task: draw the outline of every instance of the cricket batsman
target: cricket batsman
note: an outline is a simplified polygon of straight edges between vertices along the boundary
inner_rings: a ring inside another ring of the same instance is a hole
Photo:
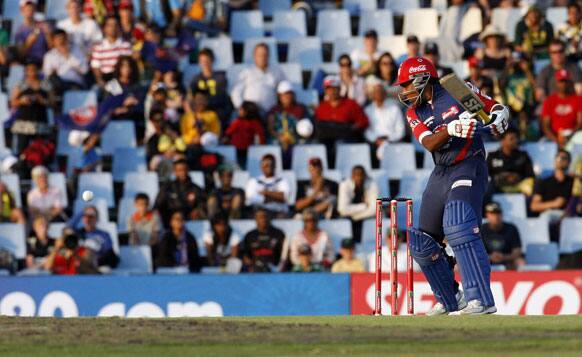
[[[397,83],[402,89],[398,99],[408,107],[407,119],[415,137],[432,154],[435,165],[423,194],[418,229],[410,229],[410,244],[411,254],[422,270],[438,302],[426,315],[443,315],[458,311],[462,314],[491,314],[497,311],[490,287],[490,264],[480,233],[483,198],[488,180],[485,149],[479,132],[488,131],[497,136],[503,133],[508,127],[509,114],[508,109],[482,93],[470,84],[470,88],[480,97],[491,120],[489,126],[475,120],[476,116],[463,110],[461,106],[439,83],[436,67],[426,58],[416,57],[405,60],[399,67]],[[455,279],[453,269],[456,260],[459,266],[463,288],[461,292]],[[455,259],[445,254],[445,238],[455,254]]]

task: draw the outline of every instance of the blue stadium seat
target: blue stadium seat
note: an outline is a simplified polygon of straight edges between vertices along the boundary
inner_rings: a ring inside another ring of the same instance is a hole
[[[62,236],[63,229],[66,228],[66,223],[62,222],[54,222],[49,224],[48,231],[48,236],[52,239],[56,239]]]
[[[124,186],[123,197],[125,197],[133,199],[137,193],[143,192],[147,194],[150,200],[150,204],[153,204],[158,194],[159,190],[159,184],[158,173],[149,171],[147,172],[134,172],[128,173],[125,177],[124,182]]]
[[[322,42],[330,43],[339,38],[344,38],[351,37],[351,25],[349,12],[346,10],[327,9],[319,11],[317,14],[316,36],[320,38]]]
[[[20,184],[20,177],[16,174],[2,174],[0,177],[0,181],[4,183],[9,191],[12,195],[14,199],[16,207],[21,208],[22,206],[22,202]]]
[[[404,15],[406,11],[413,9],[417,9],[420,7],[419,0],[388,0],[384,2],[384,7],[391,10],[398,15]]]
[[[64,19],[68,17],[67,10],[66,6],[69,0],[46,0],[45,11],[47,19],[58,20]]]
[[[134,148],[136,147],[120,147],[115,149],[113,157],[113,162],[112,171],[114,182],[123,182],[127,173],[134,172],[143,172],[147,171],[147,167],[145,149],[144,147]]]
[[[494,194],[492,200],[500,204],[503,211],[504,217],[509,220],[514,217],[521,218],[526,218],[527,214],[526,204],[526,200],[524,195],[520,193],[513,194]]]
[[[381,197],[390,197],[389,179],[390,178],[386,170],[380,169],[372,169],[368,174],[374,181],[378,187],[378,192]]]
[[[568,9],[564,6],[560,7],[550,7],[546,9],[546,20],[552,24],[554,29],[557,30],[559,26],[560,26],[566,22],[568,18],[567,10]]]
[[[319,95],[316,89],[295,89],[295,95],[297,102],[298,102],[305,105],[309,107],[316,107],[319,103]]]
[[[316,37],[306,37],[302,38],[296,38],[289,41],[288,57],[287,61],[292,62],[299,63],[304,70],[310,70],[314,71],[318,69],[323,62],[322,51],[322,42],[320,38]]]
[[[199,49],[208,48],[212,50],[215,56],[214,69],[219,70],[225,70],[229,68],[234,62],[233,57],[233,50],[232,41],[230,37],[225,36],[221,36],[216,38],[204,38],[200,40]]]
[[[529,155],[532,160],[534,167],[534,171],[538,176],[542,175],[546,175],[554,170],[554,163],[555,157],[557,153],[557,145],[552,142],[533,142],[527,143],[522,147]]]
[[[78,198],[73,202],[73,214],[80,213],[85,207],[90,205],[95,206],[98,212],[98,219],[100,223],[105,223],[109,222],[109,213],[106,199],[100,198],[95,198],[88,202]],[[79,226],[81,226],[82,222],[79,222]]]
[[[372,169],[371,160],[370,147],[366,144],[343,144],[339,143],[336,148],[335,169],[341,172],[342,177],[346,178],[350,177],[353,166],[358,165],[362,165],[368,173]]]
[[[352,238],[352,225],[350,219],[332,219],[330,220],[323,220],[319,221],[319,228],[325,231],[333,241],[334,247],[335,252],[338,253],[341,245],[341,240],[348,238]]]
[[[574,246],[579,246],[582,242],[582,234],[579,232],[582,232],[582,218],[567,217],[563,219],[561,223],[560,230],[560,237],[559,241],[560,245],[560,253],[572,253],[574,250]]]
[[[407,36],[413,34],[417,36],[421,42],[429,38],[434,38],[439,36],[438,17],[438,13],[435,9],[424,8],[420,9],[406,10],[403,25],[403,34]]]
[[[528,247],[532,244],[546,244],[550,242],[549,229],[549,225],[548,220],[541,217],[539,218],[525,218],[511,217],[510,219],[506,219],[507,222],[514,224],[517,228],[520,234],[522,249],[523,252],[527,252]]]
[[[337,62],[340,56],[344,54],[351,55],[352,52],[357,49],[363,49],[363,37],[348,37],[346,38],[336,38],[333,43],[333,52],[332,61]]]
[[[412,171],[416,170],[416,165],[415,150],[413,145],[408,143],[398,143],[394,144],[385,145],[384,155],[380,165],[381,168],[385,170],[391,179],[400,179],[404,171]]]
[[[248,38],[264,37],[264,30],[263,15],[260,10],[252,10],[250,11],[235,11],[231,13],[230,26],[230,34],[233,42],[240,43],[244,42]]]
[[[291,9],[292,1],[290,0],[275,0],[277,1],[269,0],[259,0],[259,11],[260,9],[265,17],[271,17],[275,14],[280,11],[286,11]],[[301,10],[296,12],[302,12]]]
[[[83,173],[79,175],[77,194],[78,198],[81,198],[83,191],[88,190],[93,192],[95,198],[102,198],[106,200],[109,208],[114,208],[113,178],[110,172],[93,172],[91,173]]]
[[[288,204],[290,205],[294,205],[296,200],[297,192],[297,181],[298,179],[296,173],[292,170],[284,170],[280,172],[280,174],[283,178],[287,180],[289,187],[289,191]]]
[[[344,0],[342,4],[344,9],[348,10],[351,16],[358,16],[365,11],[375,11],[377,8],[377,0]]]
[[[299,63],[283,63],[279,64],[279,68],[283,71],[288,81],[297,86],[302,87],[303,80],[301,67]]]
[[[341,172],[337,170],[325,170],[323,173],[324,178],[331,180],[339,184],[343,180]]]
[[[238,82],[239,76],[242,71],[249,66],[245,64],[233,64],[226,69],[226,74],[228,89],[230,91],[234,85],[234,84]]]
[[[203,240],[205,233],[210,232],[211,230],[210,222],[207,220],[191,220],[186,222],[185,226],[186,230],[194,236],[197,242],[200,256],[206,256],[206,249]],[[244,235],[240,238],[243,239]]]
[[[122,197],[118,204],[118,212],[117,219],[118,233],[127,233],[128,231],[127,222],[127,218],[131,216],[135,212],[134,201],[134,197]]]
[[[406,36],[402,35],[395,35],[393,36],[384,36],[379,38],[379,44],[378,46],[381,51],[386,51],[390,52],[395,59],[402,55],[406,53]]]
[[[24,66],[15,64],[17,65],[10,65],[8,74],[8,78],[6,79],[6,83],[5,85],[9,95],[11,94],[13,89],[19,85],[24,79]],[[17,27],[16,28],[13,24],[12,28],[14,33]],[[22,22],[22,17],[18,14],[18,18]],[[5,1],[4,4],[5,4],[11,1]]]
[[[375,253],[376,229],[376,223],[375,218],[371,218],[364,220],[362,228],[362,235],[361,239],[360,248],[361,252],[366,253]],[[388,217],[384,217],[382,221],[382,233],[384,238],[383,245],[385,245],[385,241],[388,234],[389,234],[390,220]]]
[[[24,259],[26,256],[25,225],[14,223],[0,223],[0,248],[4,248],[8,250],[13,253],[16,259]]]
[[[205,182],[204,173],[201,171],[190,171],[189,174],[189,176],[193,183],[194,183],[203,189],[205,188]]]
[[[522,19],[521,9],[517,8],[498,8],[500,7],[492,9],[491,20],[491,24],[497,27],[502,33],[506,34],[507,38],[511,43],[515,38],[515,30],[517,23]]]
[[[427,151],[424,151],[423,158],[423,169],[427,169],[432,170],[435,166],[431,153]]]
[[[495,141],[491,142],[484,142],[484,146],[487,154],[488,155],[493,152],[498,150],[500,147],[500,142],[498,141]]]
[[[64,93],[63,98],[63,113],[67,113],[71,110],[76,108],[80,108],[90,106],[97,106],[97,92],[90,90],[69,90]]]
[[[254,220],[252,219],[235,219],[237,220],[232,220],[231,219],[230,224],[233,230],[233,232],[237,233],[241,238],[242,239],[244,239],[244,236],[250,231],[256,228],[256,224]]]
[[[113,155],[117,148],[128,148],[126,147],[135,148],[136,146],[136,142],[135,125],[133,121],[125,120],[118,121],[112,121],[108,123],[101,136],[101,149],[104,154]]]
[[[205,147],[205,150],[216,153],[220,154],[228,163],[236,163],[237,159],[236,158],[236,149],[234,146],[228,145],[219,145],[217,146],[211,146]]]
[[[151,247],[147,245],[143,245],[141,246],[126,246],[120,247],[120,261],[118,267],[113,272],[114,274],[123,275],[151,274],[153,270],[152,256]]]
[[[236,170],[233,174],[232,187],[240,188],[244,190],[245,187],[250,177],[248,172],[247,171]]]
[[[307,29],[305,11],[276,11],[273,20],[273,35],[276,40],[280,42],[287,42],[293,39],[307,37]]]
[[[280,229],[284,232],[286,237],[290,239],[296,234],[303,229],[303,223],[301,219],[275,219],[271,222],[273,226]]]
[[[56,154],[62,156],[67,156],[72,152],[78,149],[78,148],[71,146],[68,141],[68,137],[70,132],[70,129],[60,128],[59,127],[57,137],[57,141]]]
[[[118,236],[117,227],[115,223],[113,222],[109,222],[103,223],[99,222],[97,227],[102,230],[106,231],[110,235],[113,245],[113,249],[115,253],[119,255],[120,251],[119,241]]]
[[[558,244],[554,242],[542,244],[538,243],[530,244],[526,253],[526,263],[529,265],[550,265],[552,269],[556,268],[559,262],[559,257]]]
[[[293,147],[292,160],[291,164],[291,168],[296,174],[298,179],[309,179],[308,162],[311,158],[316,157],[320,158],[322,161],[323,169],[325,170],[328,168],[326,147],[321,144],[309,144],[307,145],[297,145]]]
[[[282,172],[282,157],[281,150],[280,146],[274,145],[253,145],[248,148],[246,167],[247,171],[251,177],[257,177],[263,174],[260,168],[260,162],[262,157],[267,154],[271,154],[275,156],[276,162],[276,172]]]
[[[19,2],[17,1],[11,1],[7,0],[9,1],[3,1],[3,7],[2,12],[3,18],[8,19],[15,19],[20,18],[22,22],[22,17],[20,11]],[[15,30],[13,27],[13,31]]]
[[[421,198],[431,173],[431,170],[421,169],[413,171],[404,171],[400,181],[400,185],[399,196],[404,197],[417,198]]]
[[[278,64],[278,53],[276,41],[273,37],[255,37],[253,38],[248,38],[244,41],[243,58],[243,63],[250,64],[254,63],[253,57],[255,46],[261,43],[265,43],[269,49],[269,65]]]
[[[359,30],[359,36],[363,36],[365,32],[371,29],[375,30],[378,34],[378,36],[393,36],[394,34],[393,14],[392,11],[384,9],[385,10],[368,10],[362,11],[360,15]]]
[[[200,73],[200,67],[196,64],[190,64],[188,65],[182,69],[182,83],[185,88],[190,88],[192,80]],[[219,60],[214,60],[217,61]]]

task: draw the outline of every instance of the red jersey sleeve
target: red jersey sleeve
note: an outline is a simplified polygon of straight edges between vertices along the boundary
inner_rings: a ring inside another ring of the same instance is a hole
[[[470,82],[466,82],[467,86],[475,93],[476,93],[483,103],[484,103],[485,107],[484,111],[489,114],[494,105],[498,104],[502,105],[487,95],[481,92],[481,90],[475,86],[475,85]]]
[[[422,139],[427,135],[433,134],[432,132],[420,119],[417,115],[414,108],[409,108],[406,113],[407,121],[414,135],[419,142],[422,143]]]

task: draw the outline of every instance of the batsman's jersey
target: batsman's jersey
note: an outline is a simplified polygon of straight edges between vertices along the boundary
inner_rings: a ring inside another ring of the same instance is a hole
[[[407,120],[411,128],[414,135],[420,143],[425,136],[447,129],[447,124],[457,119],[464,110],[460,104],[442,87],[438,84],[433,84],[433,98],[431,103],[424,103],[416,107],[407,109]],[[436,165],[450,166],[458,163],[467,158],[480,154],[485,158],[485,152],[482,140],[478,132],[471,138],[467,139],[455,137],[451,137],[447,143],[433,153],[433,159]],[[490,113],[491,107],[497,103],[489,97],[483,94],[475,87],[471,84],[467,83],[470,88],[479,96],[484,103],[486,113]]]

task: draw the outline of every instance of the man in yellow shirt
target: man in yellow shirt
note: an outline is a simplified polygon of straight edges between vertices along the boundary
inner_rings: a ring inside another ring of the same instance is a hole
[[[196,89],[184,103],[184,112],[185,112],[180,121],[180,129],[182,137],[186,145],[200,144],[201,138],[204,133],[210,132],[216,135],[216,137],[220,137],[221,128],[220,121],[217,115],[214,111],[208,109],[208,91],[200,89]]]
[[[355,244],[353,240],[349,238],[342,240],[340,252],[341,258],[333,264],[332,269],[332,273],[351,273],[364,272],[364,267],[362,262],[358,259],[354,257],[355,249]]]

